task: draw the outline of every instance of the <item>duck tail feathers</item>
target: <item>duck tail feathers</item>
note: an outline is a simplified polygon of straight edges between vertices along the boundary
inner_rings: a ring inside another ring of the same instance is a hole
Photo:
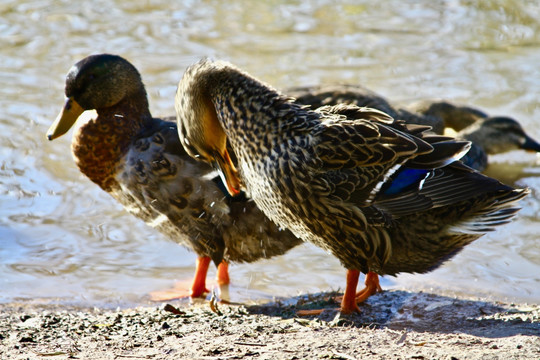
[[[529,189],[516,189],[511,191],[506,191],[499,197],[494,200],[492,206],[487,207],[477,212],[472,216],[463,221],[453,224],[449,231],[452,233],[481,234],[495,230],[495,227],[509,223],[515,215],[521,208],[515,204],[530,192]]]

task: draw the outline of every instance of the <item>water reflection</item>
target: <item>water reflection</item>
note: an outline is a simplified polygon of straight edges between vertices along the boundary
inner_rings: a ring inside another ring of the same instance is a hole
[[[64,77],[71,64],[92,53],[111,52],[125,56],[140,69],[148,91],[154,115],[174,114],[173,100],[177,82],[186,66],[203,56],[224,57],[279,88],[307,85],[344,83],[363,84],[397,101],[406,102],[424,98],[441,97],[482,107],[492,114],[510,114],[520,121],[533,137],[540,139],[540,129],[534,124],[540,116],[540,5],[515,1],[470,2],[453,0],[436,2],[342,1],[230,1],[177,2],[138,0],[128,2],[95,1],[91,3],[74,3],[67,1],[5,1],[0,4],[1,57],[0,68],[0,118],[0,300],[40,298],[107,304],[144,301],[148,292],[169,287],[175,281],[192,276],[194,256],[124,212],[112,199],[79,174],[69,154],[69,135],[49,144],[44,134],[62,105]],[[539,172],[535,155],[516,152],[494,158],[489,173],[511,183],[532,187],[532,196],[525,200],[518,221],[475,242],[440,270],[426,275],[408,275],[386,279],[382,285],[418,289],[436,288],[468,294],[489,294],[495,297],[534,301],[540,299],[540,253],[538,245]],[[336,260],[314,247],[305,244],[280,258],[231,267],[235,294],[242,299],[333,289],[343,285],[343,271]]]

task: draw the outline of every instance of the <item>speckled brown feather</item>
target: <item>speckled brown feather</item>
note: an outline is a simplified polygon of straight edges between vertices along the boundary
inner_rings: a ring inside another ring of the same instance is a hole
[[[375,110],[341,107],[313,111],[295,103],[272,88],[226,62],[205,59],[187,69],[178,87],[176,105],[181,138],[192,155],[207,154],[200,157],[212,162],[209,155],[214,144],[205,143],[208,121],[218,121],[237,157],[240,174],[247,190],[262,210],[277,223],[288,228],[299,237],[333,253],[346,268],[388,274],[402,272],[425,272],[433,269],[452,256],[468,243],[497,226],[507,222],[517,210],[513,204],[527,194],[526,190],[515,190],[458,163],[451,164],[469,145],[439,137],[431,138],[423,133],[421,128],[408,127]],[[397,181],[400,169],[409,166],[427,169],[424,176],[395,194],[384,186]]]
[[[396,119],[402,120],[408,123],[426,125],[431,127],[433,132],[442,135],[447,127],[457,132],[456,138],[472,141],[471,150],[461,159],[465,164],[479,171],[484,171],[488,164],[488,154],[497,154],[520,149],[530,151],[540,152],[540,144],[525,132],[522,126],[514,119],[504,116],[490,116],[481,110],[467,106],[456,105],[444,100],[421,101],[405,108],[393,106],[385,98],[370,90],[359,86],[344,86],[310,87],[294,88],[288,92],[298,104],[309,105],[313,109],[340,104],[346,104],[374,108],[384,112]]]
[[[312,109],[316,109],[322,106],[331,106],[339,104],[355,105],[361,107],[367,107],[377,109],[387,114],[393,118],[416,124],[426,125],[431,127],[435,133],[442,134],[444,129],[448,125],[438,113],[434,112],[419,113],[394,106],[383,97],[376,93],[370,90],[360,86],[340,85],[342,86],[310,87],[302,87],[290,89],[286,93],[294,98],[297,103],[304,105],[309,105]]]

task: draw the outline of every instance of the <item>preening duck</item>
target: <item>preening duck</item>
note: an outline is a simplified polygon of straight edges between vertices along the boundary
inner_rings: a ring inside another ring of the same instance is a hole
[[[405,124],[378,110],[347,105],[309,109],[227,62],[203,59],[186,70],[179,84],[175,101],[179,133],[182,144],[190,155],[214,165],[220,172],[232,196],[245,189],[264,213],[276,223],[291,230],[295,235],[324,249],[336,256],[347,270],[347,281],[341,307],[343,313],[359,311],[357,304],[379,289],[378,275],[392,275],[402,272],[421,273],[433,270],[483,234],[509,221],[518,209],[515,202],[527,194],[527,190],[513,188],[481,174],[456,160],[468,150],[469,143],[426,133],[424,126]],[[356,294],[359,272],[366,273],[366,289]],[[236,156],[236,162],[231,161],[228,144]]]

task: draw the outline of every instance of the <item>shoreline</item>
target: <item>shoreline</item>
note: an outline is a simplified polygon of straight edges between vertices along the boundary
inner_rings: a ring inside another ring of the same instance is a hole
[[[521,304],[496,302],[479,299],[472,300],[428,293],[391,290],[373,296],[360,306],[363,313],[344,316],[334,309],[339,305],[333,301],[334,293],[309,294],[292,299],[297,305],[285,305],[279,302],[259,305],[235,305],[217,304],[217,311],[212,311],[208,301],[190,305],[180,301],[126,309],[107,309],[48,304],[16,303],[0,304],[0,359],[209,359],[466,359],[540,359],[540,306],[536,304]],[[311,308],[326,308],[322,315],[310,317],[297,317],[296,310]]]

